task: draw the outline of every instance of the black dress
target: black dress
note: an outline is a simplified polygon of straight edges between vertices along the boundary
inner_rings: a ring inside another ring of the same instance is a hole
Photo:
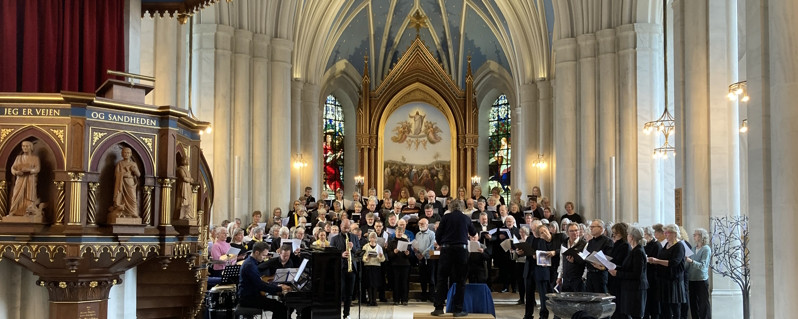
[[[643,317],[646,303],[647,291],[649,287],[647,276],[647,256],[641,246],[636,246],[630,253],[621,266],[616,269],[617,273],[615,277],[620,280],[620,288],[623,292],[618,300],[618,307],[616,311],[627,316],[635,318],[639,318]]]
[[[669,243],[661,250],[657,258],[663,260],[668,260],[669,266],[658,266],[660,270],[659,284],[660,288],[660,299],[663,304],[677,304],[686,303],[688,299],[683,279],[685,266],[685,252],[683,244],[679,242],[673,245]]]
[[[647,272],[647,276],[649,287],[647,294],[645,312],[645,316],[657,316],[661,313],[659,295],[659,280],[657,277],[657,266],[653,264],[647,264],[648,271]],[[645,254],[652,257],[658,256],[663,247],[661,245],[655,238],[645,246]]]

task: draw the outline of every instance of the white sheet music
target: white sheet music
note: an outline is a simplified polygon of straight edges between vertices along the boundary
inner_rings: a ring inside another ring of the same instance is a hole
[[[407,251],[409,243],[405,241],[398,241],[397,244],[397,249],[401,252]]]
[[[479,252],[480,244],[479,242],[475,241],[469,241],[468,244],[468,249],[469,253],[474,252]]]
[[[686,242],[683,239],[681,242],[685,250],[685,257],[690,257],[695,254],[694,253],[688,246]]]

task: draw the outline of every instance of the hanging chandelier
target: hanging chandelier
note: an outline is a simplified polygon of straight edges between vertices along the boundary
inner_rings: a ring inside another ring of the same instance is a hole
[[[653,158],[667,159],[668,153],[672,153],[675,157],[675,147],[670,143],[670,139],[675,133],[675,119],[669,110],[668,87],[668,80],[667,37],[667,0],[663,0],[663,18],[662,22],[663,28],[663,42],[664,64],[664,85],[665,109],[661,116],[656,120],[644,123],[643,132],[648,135],[655,131],[664,136],[664,143],[658,147],[654,148]]]

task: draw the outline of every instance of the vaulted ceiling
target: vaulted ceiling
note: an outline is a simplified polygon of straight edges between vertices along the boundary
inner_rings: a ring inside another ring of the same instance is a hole
[[[511,61],[515,60],[510,29],[507,20],[498,4],[502,0],[466,0],[462,1],[426,0],[360,0],[347,2],[337,14],[336,20],[342,23],[332,28],[342,30],[326,63],[326,69],[342,59],[349,61],[362,75],[364,56],[369,55],[370,76],[378,83],[385,75],[417,36],[417,31],[412,25],[413,16],[417,11],[427,17],[427,27],[419,30],[418,35],[424,42],[455,81],[462,84],[466,71],[466,56],[472,56],[472,68],[477,69],[489,60],[496,63],[512,73]],[[551,4],[550,0],[540,3],[548,6],[551,11]],[[534,5],[539,5],[532,1],[524,1]]]
[[[427,27],[419,29],[418,34],[454,81],[462,85],[466,71],[466,56],[472,56],[472,69],[475,73],[482,66],[490,64],[493,69],[502,68],[520,84],[548,75],[553,11],[552,0],[336,0],[322,1],[306,0],[298,3],[294,27],[294,77],[313,83],[321,79],[321,75],[332,69],[340,69],[342,62],[361,75],[364,69],[364,56],[369,56],[369,68],[372,85],[378,85],[416,37],[418,32],[410,24],[416,11],[426,16]]]

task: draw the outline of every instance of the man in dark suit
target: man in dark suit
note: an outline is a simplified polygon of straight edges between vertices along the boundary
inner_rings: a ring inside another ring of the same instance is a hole
[[[273,312],[272,318],[278,319],[282,319],[286,318],[286,308],[282,303],[276,300],[267,297],[262,293],[269,294],[285,293],[291,289],[289,286],[267,283],[261,280],[257,265],[262,262],[268,244],[263,242],[259,242],[254,245],[251,255],[244,261],[241,267],[239,275],[239,284],[237,293],[239,300],[239,305],[245,307],[258,308]]]
[[[450,213],[444,215],[436,232],[436,238],[441,248],[436,284],[436,289],[434,301],[435,309],[430,315],[439,316],[444,314],[443,307],[446,302],[446,298],[450,281],[456,285],[454,300],[448,300],[452,304],[453,316],[458,317],[469,315],[463,309],[465,286],[465,280],[467,272],[464,266],[467,264],[469,254],[467,250],[468,236],[474,236],[477,232],[470,220],[461,210],[464,204],[460,199],[451,202],[449,209]]]
[[[613,240],[603,234],[605,225],[603,221],[599,219],[596,219],[592,221],[589,229],[593,238],[587,243],[587,251],[590,252],[602,251],[605,255],[609,255],[613,247]],[[608,273],[606,269],[602,270],[597,268],[591,263],[586,263],[587,272],[586,285],[586,291],[596,293],[608,293],[607,285],[608,281]]]
[[[342,283],[342,300],[344,304],[343,312],[344,318],[349,318],[352,299],[357,271],[357,262],[353,259],[350,262],[349,258],[356,258],[357,253],[361,249],[359,239],[355,235],[350,233],[350,221],[346,219],[341,222],[340,229],[340,234],[331,239],[330,246],[335,248],[341,253],[342,261],[341,273]],[[350,263],[352,266],[352,270],[350,273],[348,270]],[[349,246],[345,245],[347,237],[349,240]]]

